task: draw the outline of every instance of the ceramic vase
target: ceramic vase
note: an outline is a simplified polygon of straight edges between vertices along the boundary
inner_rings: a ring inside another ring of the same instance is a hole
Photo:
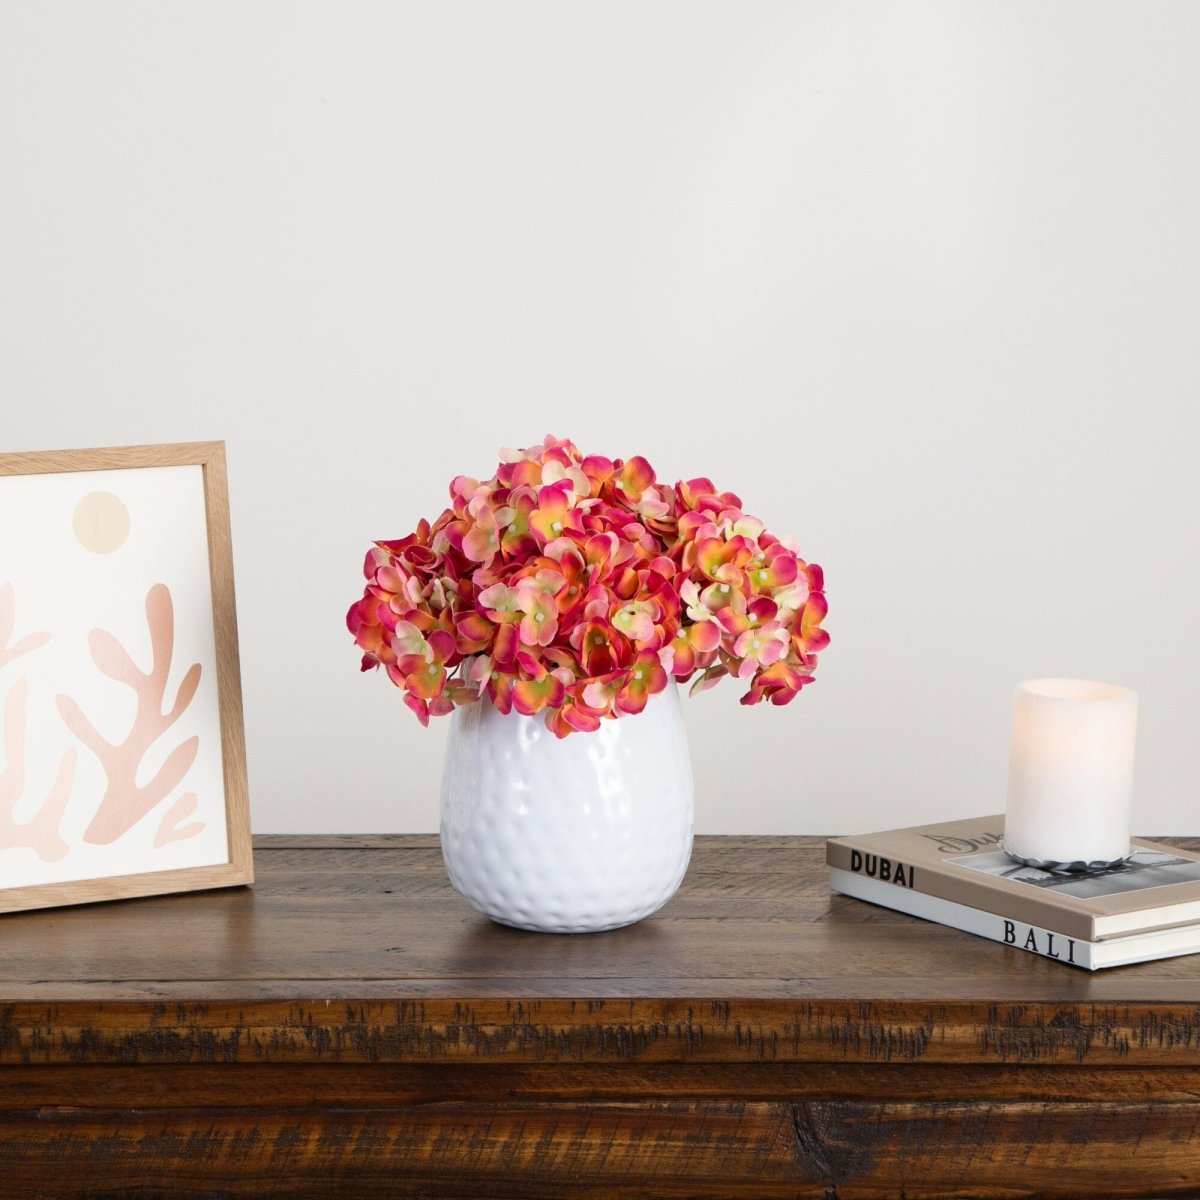
[[[678,888],[689,862],[693,831],[693,794],[691,769],[677,688],[674,684],[650,699],[642,714],[602,721],[598,731],[556,738],[540,716],[501,713],[485,700],[455,710],[452,716],[441,793],[441,847],[451,882],[472,906],[495,921],[526,930],[563,933],[596,932],[633,924],[662,907]]]

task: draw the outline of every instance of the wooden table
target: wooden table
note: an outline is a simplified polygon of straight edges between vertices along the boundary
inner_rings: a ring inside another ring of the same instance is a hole
[[[997,1197],[1200,1196],[1200,956],[1090,974],[828,893],[820,838],[700,838],[682,891],[658,916],[625,931],[570,937],[513,932],[474,914],[448,886],[433,837],[258,838],[256,887],[11,915],[0,919],[0,1196],[43,1197],[397,1196],[610,1197]]]

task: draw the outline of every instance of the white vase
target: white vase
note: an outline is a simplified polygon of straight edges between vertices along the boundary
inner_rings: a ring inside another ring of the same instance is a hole
[[[486,699],[453,712],[443,776],[441,800],[441,847],[451,882],[471,905],[497,922],[523,929],[547,932],[596,932],[632,924],[659,909],[677,891],[690,859],[693,825],[692,775],[678,694],[673,684],[650,700],[642,714],[602,722],[599,731],[556,738],[541,718],[499,713]]]

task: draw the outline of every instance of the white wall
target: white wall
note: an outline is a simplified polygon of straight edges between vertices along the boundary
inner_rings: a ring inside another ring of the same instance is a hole
[[[445,723],[423,732],[382,677],[362,676],[343,622],[370,538],[406,534],[419,515],[439,512],[454,473],[490,474],[498,447],[559,433],[598,453],[645,453],[663,476],[710,474],[827,568],[833,640],[814,685],[786,710],[742,709],[728,683],[687,708],[698,787],[698,829],[708,832],[844,832],[1002,809],[1012,684],[1056,673],[1123,682],[1141,692],[1138,829],[1199,834],[1200,655],[1197,452],[1200,448],[1200,4],[1178,2],[798,3],[593,1],[589,3],[189,2],[2,0],[0,21],[0,450],[225,438],[229,451],[254,824],[256,831],[433,830]]]

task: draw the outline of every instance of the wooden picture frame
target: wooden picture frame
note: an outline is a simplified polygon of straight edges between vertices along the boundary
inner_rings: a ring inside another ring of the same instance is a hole
[[[0,913],[243,884],[254,882],[224,442],[203,442],[0,455]]]

